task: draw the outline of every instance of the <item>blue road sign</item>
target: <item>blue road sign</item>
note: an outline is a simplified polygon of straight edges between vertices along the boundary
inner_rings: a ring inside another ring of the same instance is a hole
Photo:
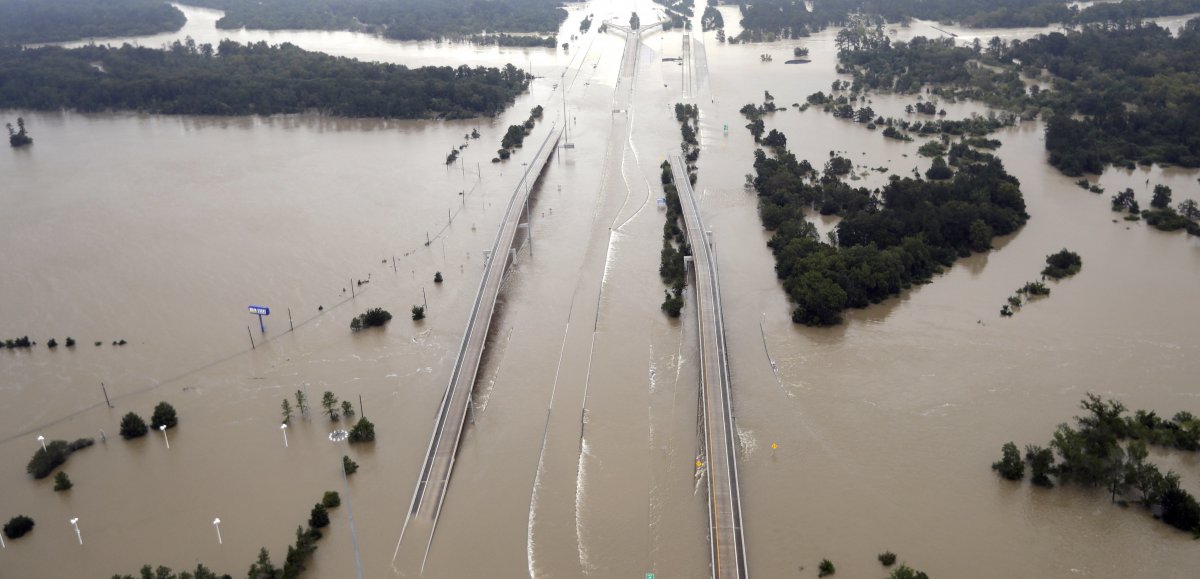
[[[258,320],[260,324],[260,332],[265,333],[265,325],[262,316],[271,314],[269,307],[252,305],[247,308],[251,314],[258,316]]]

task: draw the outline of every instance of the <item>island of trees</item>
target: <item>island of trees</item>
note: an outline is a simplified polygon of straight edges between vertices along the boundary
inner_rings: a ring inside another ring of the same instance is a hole
[[[126,45],[121,47],[89,46],[69,50],[57,47],[23,49],[18,47],[0,48],[0,107],[52,110],[67,109],[90,112],[125,110],[172,114],[235,115],[315,112],[346,117],[422,118],[460,118],[498,114],[529,85],[526,73],[508,64],[505,68],[427,67],[413,69],[400,65],[362,62],[303,50],[293,45],[241,44],[226,39],[215,48],[190,42],[176,43],[165,51]]]
[[[146,35],[179,30],[187,20],[183,13],[163,0],[37,0],[0,0],[0,45],[63,41],[86,38]]]
[[[1047,447],[1027,445],[1023,456],[1013,441],[1002,446],[1002,458],[991,466],[1004,478],[1015,481],[1023,480],[1027,461],[1032,471],[1032,481],[1035,485],[1049,488],[1059,484],[1076,484],[1084,487],[1103,488],[1114,502],[1136,502],[1162,521],[1179,529],[1200,535],[1200,506],[1192,495],[1181,487],[1179,474],[1169,471],[1164,475],[1155,464],[1148,461],[1147,445],[1156,445],[1189,452],[1200,451],[1200,420],[1188,412],[1179,412],[1169,420],[1159,417],[1154,411],[1139,410],[1129,417],[1125,405],[1090,394],[1080,403],[1085,415],[1075,417],[1075,427],[1060,423]]]
[[[555,32],[566,17],[566,11],[560,8],[563,0],[242,0],[189,0],[189,4],[224,10],[226,15],[217,22],[218,28],[358,30],[400,40],[420,40],[446,38],[464,38],[485,30],[491,32]]]
[[[795,307],[792,317],[794,322],[819,326],[839,324],[844,309],[866,307],[928,280],[961,257],[990,249],[993,236],[1012,234],[1029,219],[1017,179],[1007,173],[999,159],[987,153],[977,153],[977,161],[962,162],[956,171],[942,164],[947,174],[930,175],[930,180],[894,176],[883,190],[853,189],[840,179],[852,170],[852,162],[834,154],[819,172],[807,161],[800,161],[786,149],[786,136],[773,129],[763,142],[773,147],[773,157],[760,149],[756,151],[752,183],[759,196],[759,211],[764,227],[774,233],[768,244],[776,258],[776,272]],[[843,216],[826,244],[805,216],[807,211],[819,209],[821,213]]]

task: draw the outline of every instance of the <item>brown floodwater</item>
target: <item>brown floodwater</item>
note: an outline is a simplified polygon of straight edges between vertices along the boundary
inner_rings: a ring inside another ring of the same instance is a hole
[[[364,577],[420,574],[394,558],[408,503],[489,247],[527,151],[497,165],[489,162],[505,129],[542,103],[548,115],[529,138],[532,144],[561,113],[564,86],[574,148],[558,152],[539,183],[532,211],[532,243],[523,243],[505,286],[457,463],[424,570],[426,577],[698,577],[708,575],[705,490],[697,481],[697,388],[695,318],[665,319],[657,270],[663,218],[658,165],[680,145],[671,105],[688,92],[701,110],[700,192],[721,270],[737,423],[749,569],[761,577],[813,577],[822,557],[850,577],[882,575],[874,555],[887,550],[936,577],[1187,577],[1200,562],[1191,537],[1082,489],[1038,490],[1001,481],[988,467],[1005,441],[1044,444],[1088,391],[1119,398],[1132,408],[1199,412],[1196,287],[1200,287],[1200,243],[1118,220],[1107,196],[1131,186],[1145,205],[1156,182],[1173,186],[1176,201],[1199,198],[1196,170],[1110,170],[1098,179],[1108,195],[1089,194],[1046,164],[1040,122],[1001,130],[998,154],[1021,183],[1032,219],[991,252],[962,260],[932,283],[848,316],[842,327],[818,329],[793,326],[744,174],[752,172],[753,142],[737,109],[770,91],[781,106],[796,102],[836,80],[833,30],[799,41],[754,45],[718,44],[712,32],[694,35],[695,87],[682,87],[680,32],[651,32],[624,66],[621,34],[596,34],[598,23],[569,50],[476,48],[469,45],[390,42],[355,33],[230,31],[239,40],[285,41],[334,54],[409,64],[531,64],[541,79],[499,118],[445,122],[352,120],[304,116],[225,118],[0,111],[6,120],[23,114],[36,141],[32,148],[0,153],[0,337],[30,336],[39,346],[0,356],[0,519],[23,513],[38,521],[34,532],[0,550],[0,577],[106,577],[150,563],[242,573],[265,545],[279,562],[322,491],[343,490],[338,459],[348,453],[361,467],[348,484]],[[791,109],[764,119],[788,135],[793,152],[819,166],[836,149],[861,164],[855,184],[873,187],[927,164],[916,148],[815,110]],[[301,388],[314,404],[326,389],[361,406],[380,436],[371,447],[338,448],[325,437],[337,424],[316,414],[279,432],[279,401]],[[1084,270],[1006,320],[997,311],[1014,289],[1037,277],[1045,255],[1064,247],[1082,254]],[[41,434],[53,440],[97,436],[97,445],[72,456],[64,467],[77,486],[64,494],[22,472]],[[313,577],[355,576],[346,503],[334,515],[309,569]],[[125,412],[148,413],[162,399],[179,410],[179,427],[127,443],[115,434]],[[138,39],[150,47],[187,35],[211,43],[227,34],[212,27],[219,13],[184,7],[190,22],[181,33]],[[566,35],[586,13],[625,19],[636,3],[627,0],[571,7]],[[1199,491],[1197,457],[1155,450],[1153,456]],[[386,328],[351,334],[350,318],[379,305],[396,315]],[[914,99],[872,95],[873,109],[897,117]],[[250,303],[271,306],[265,336],[245,309]],[[784,65],[797,43],[810,47],[812,64]],[[987,109],[958,102],[945,107],[953,119]],[[461,164],[444,166],[445,153],[466,141]],[[407,310],[428,301],[428,319],[413,323]],[[45,340],[70,335],[78,345],[46,349]],[[638,0],[643,22],[653,18],[653,4]],[[79,516],[81,547],[68,520]]]

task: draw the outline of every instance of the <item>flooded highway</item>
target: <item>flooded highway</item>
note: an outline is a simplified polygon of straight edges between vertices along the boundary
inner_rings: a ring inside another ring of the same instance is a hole
[[[838,80],[834,29],[797,41],[728,45],[695,26],[689,75],[681,70],[684,37],[679,30],[645,32],[632,52],[623,33],[596,31],[601,20],[654,22],[656,5],[642,0],[595,1],[569,7],[560,43],[592,12],[598,20],[567,49],[517,49],[428,42],[393,42],[350,32],[218,31],[215,11],[182,7],[190,21],[180,33],[135,39],[145,47],[181,39],[283,42],[360,59],[419,65],[518,65],[540,77],[502,116],[460,121],[396,121],[297,116],[235,118],[0,111],[25,118],[36,145],[0,154],[1,339],[29,335],[36,348],[0,351],[0,512],[33,516],[37,529],[0,552],[0,577],[108,577],[148,563],[242,574],[265,545],[277,564],[324,490],[341,490],[340,456],[348,453],[361,467],[348,480],[364,577],[701,577],[709,575],[707,491],[697,470],[699,353],[692,288],[678,321],[662,315],[660,163],[680,150],[674,102],[700,105],[698,196],[720,263],[749,572],[760,577],[813,577],[823,557],[847,577],[883,575],[875,555],[887,550],[934,577],[1184,577],[1200,564],[1192,538],[1083,488],[1044,491],[1001,481],[989,467],[1005,441],[1044,444],[1057,424],[1071,419],[1086,391],[1117,398],[1132,408],[1200,413],[1197,288],[1200,284],[1200,242],[1111,218],[1108,196],[1087,193],[1047,164],[1040,121],[1000,130],[998,155],[1021,183],[1031,220],[989,253],[965,258],[930,283],[850,315],[841,327],[794,326],[751,192],[742,188],[756,149],[738,109],[770,91],[781,105],[796,102]],[[532,194],[532,239],[523,239],[502,287],[468,419],[422,574],[396,553],[401,530],[491,245],[520,174],[553,122],[566,123],[573,148],[558,150]],[[874,187],[928,164],[915,149],[819,111],[790,109],[764,117],[768,129],[783,130],[795,155],[818,166],[836,149],[865,167],[888,167],[851,183]],[[350,426],[321,416],[293,420],[283,446],[279,404],[300,389],[315,403],[327,389],[375,422],[378,442],[346,448],[328,441],[329,430]],[[1008,320],[996,314],[1011,290],[1036,277],[1046,255],[1065,247],[1083,256],[1084,270]],[[1158,182],[1173,187],[1176,201],[1200,198],[1197,170],[1142,168],[1108,171],[1098,180],[1110,193],[1130,186],[1144,202]],[[64,464],[76,487],[63,494],[23,471],[42,434],[49,439],[97,438]],[[353,577],[354,553],[345,509],[335,509],[307,576]],[[160,436],[121,441],[117,424],[129,410],[146,417],[164,399],[180,412],[167,449]],[[547,115],[508,162],[491,163],[504,132],[540,104]],[[1181,474],[1185,488],[1200,491],[1197,457],[1152,448],[1154,461]],[[396,316],[385,328],[350,333],[352,317],[380,306]],[[901,116],[912,98],[871,95],[871,107],[884,116]],[[981,104],[945,103],[949,119],[987,112]],[[809,47],[811,64],[785,65],[795,46]],[[264,335],[246,306],[270,305]],[[725,6],[726,33],[736,35],[737,7]],[[69,336],[79,345],[48,350],[44,342]],[[460,163],[444,165],[446,152],[464,143]],[[919,21],[898,35],[936,34]],[[408,308],[425,303],[428,318],[412,322]],[[836,222],[813,215],[823,233]],[[78,516],[83,546],[68,520]]]

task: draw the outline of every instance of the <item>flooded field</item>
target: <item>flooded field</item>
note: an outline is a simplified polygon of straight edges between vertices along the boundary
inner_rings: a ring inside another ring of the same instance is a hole
[[[1194,541],[1139,511],[1112,506],[1101,493],[1006,484],[988,468],[1004,442],[1043,444],[1089,390],[1164,414],[1200,410],[1197,288],[1200,284],[1200,242],[1113,219],[1107,196],[1129,186],[1144,204],[1157,182],[1172,186],[1176,201],[1199,198],[1196,171],[1165,169],[1110,170],[1098,180],[1109,195],[1091,195],[1046,164],[1040,122],[1001,131],[998,154],[1022,185],[1031,219],[1023,229],[903,296],[849,315],[845,326],[817,330],[793,325],[744,175],[752,171],[754,143],[737,109],[770,91],[781,105],[796,102],[836,80],[834,30],[797,42],[729,46],[696,31],[694,88],[682,84],[680,31],[649,33],[632,66],[622,66],[624,37],[591,29],[567,51],[388,41],[346,32],[216,31],[217,12],[183,7],[190,23],[177,34],[136,39],[150,47],[190,35],[199,42],[267,40],[358,58],[419,65],[529,65],[540,78],[502,117],[463,121],[375,121],[315,117],[225,118],[0,111],[4,119],[24,115],[36,145],[0,154],[0,272],[0,338],[29,335],[39,346],[0,356],[0,516],[30,515],[37,529],[0,552],[0,577],[108,577],[150,563],[242,574],[265,545],[278,563],[322,491],[342,490],[339,456],[348,454],[361,465],[348,483],[364,577],[421,575],[395,553],[407,508],[490,244],[529,150],[491,164],[503,132],[540,103],[548,112],[526,143],[540,142],[551,122],[563,122],[563,88],[573,149],[559,151],[539,183],[532,214],[532,243],[523,243],[506,282],[450,488],[423,568],[425,577],[700,577],[708,574],[705,489],[695,478],[697,381],[694,309],[675,322],[661,315],[659,163],[679,150],[679,129],[669,107],[689,93],[701,111],[700,194],[719,260],[734,387],[749,570],[761,577],[813,577],[823,557],[849,578],[882,575],[875,555],[886,550],[935,577],[1186,577],[1200,564]],[[818,165],[837,149],[865,167],[889,167],[857,182],[873,187],[927,163],[915,149],[821,112],[791,109],[763,119],[788,135],[792,151]],[[378,442],[346,449],[326,440],[335,424],[317,414],[279,433],[279,403],[299,388],[315,403],[326,389],[356,404],[377,425]],[[997,315],[1007,295],[1040,272],[1044,256],[1064,246],[1082,255],[1084,270],[1008,320]],[[40,434],[52,439],[98,438],[65,464],[76,488],[62,494],[23,473]],[[353,577],[354,557],[344,502],[320,543],[308,576]],[[180,411],[168,448],[158,433],[127,443],[116,436],[120,417],[131,410],[146,417],[161,399]],[[634,8],[652,22],[652,3],[628,0],[572,6],[560,42],[587,13],[624,20]],[[1194,492],[1200,490],[1197,457],[1153,451]],[[387,328],[351,334],[350,318],[379,305],[396,315]],[[901,116],[910,99],[873,95],[871,106],[883,116]],[[250,303],[271,306],[265,336],[245,309]],[[812,64],[783,65],[798,43],[811,48]],[[987,111],[975,104],[946,105],[949,119]],[[461,164],[444,165],[446,152],[465,142]],[[413,323],[408,308],[428,302],[428,319]],[[79,345],[49,350],[43,342],[68,336]],[[737,17],[725,7],[728,33],[735,34]],[[79,516],[81,547],[68,520]]]

